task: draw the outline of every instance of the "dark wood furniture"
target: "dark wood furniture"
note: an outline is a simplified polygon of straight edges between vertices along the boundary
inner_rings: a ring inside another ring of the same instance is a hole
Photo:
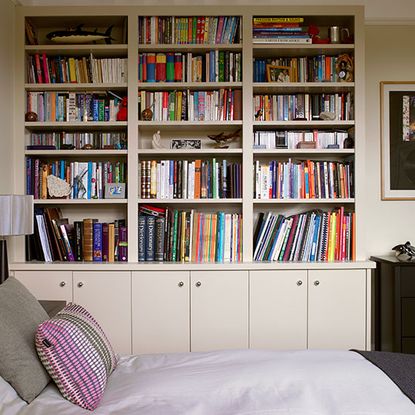
[[[377,263],[375,275],[375,350],[399,352],[404,353],[415,353],[415,261],[399,261],[395,256],[381,256],[369,258]]]

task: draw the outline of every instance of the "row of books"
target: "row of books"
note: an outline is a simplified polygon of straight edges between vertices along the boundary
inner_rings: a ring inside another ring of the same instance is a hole
[[[298,148],[300,143],[315,143],[315,148],[319,149],[336,148],[343,149],[345,141],[349,136],[347,131],[334,131],[318,130],[316,129],[311,131],[305,130],[304,131],[298,130],[269,130],[258,130],[254,132],[254,148],[271,149],[283,148],[292,149]]]
[[[26,261],[38,260],[47,262],[62,261],[110,262],[127,261],[128,256],[127,247],[127,229],[124,219],[116,220],[112,223],[102,223],[95,219],[86,218],[81,221],[75,221],[72,225],[67,218],[62,217],[61,209],[54,207],[48,207],[42,208],[36,207],[34,213],[34,234],[29,236],[26,245]]]
[[[240,163],[236,163],[225,160],[218,161],[214,158],[211,160],[141,160],[140,179],[141,197],[145,199],[169,199],[242,198],[242,168]]]
[[[267,163],[255,162],[254,193],[254,199],[325,199],[348,198],[354,197],[354,175],[353,164],[348,162],[318,161],[309,160],[294,162],[290,158],[287,162],[271,161]]]
[[[26,160],[26,194],[33,195],[35,199],[46,199],[50,197],[48,187],[48,176],[52,175],[63,180],[71,186],[71,191],[67,198],[71,199],[105,199],[105,186],[110,183],[125,183],[127,175],[126,167],[126,163],[117,161],[113,162],[77,161],[58,160],[49,162],[36,158],[27,157]]]
[[[219,50],[213,50],[202,54],[195,55],[191,52],[185,53],[178,52],[156,53],[139,53],[139,59],[138,78],[139,82],[242,82],[242,58],[240,52],[235,52]]]
[[[345,93],[323,94],[296,94],[274,95],[254,95],[253,106],[255,120],[260,121],[318,120],[322,119],[321,114],[326,113],[326,119],[341,120],[353,120],[353,106],[351,92]]]
[[[242,120],[242,91],[239,89],[218,89],[220,90],[200,91],[144,91],[139,91],[138,100],[138,108],[141,119],[149,120],[142,115],[144,110],[151,109],[151,121],[219,121]]]
[[[117,149],[119,150],[127,148],[127,136],[125,132],[101,132],[97,131],[87,132],[73,132],[56,131],[52,132],[32,132],[30,135],[30,144],[26,146],[28,150],[34,150],[38,149],[49,150],[72,149],[82,149],[86,148],[101,149]]]
[[[189,16],[185,17],[177,16],[139,16],[138,25],[138,38],[139,44],[227,44],[240,43],[240,17],[236,16]]]
[[[71,122],[82,121],[115,121],[118,111],[119,99],[109,95],[105,92],[99,93],[85,93],[45,91],[43,92],[27,91],[27,112],[33,112],[37,114],[37,121],[44,122],[56,121],[60,122],[67,121]]]
[[[254,72],[253,78],[254,82],[269,82],[273,80],[268,77],[267,65],[282,67],[287,68],[289,73],[288,78],[284,82],[338,82],[340,79],[336,70],[337,56],[317,55],[319,56],[295,57],[261,58],[254,58],[253,70]]]
[[[193,210],[188,211],[165,209],[147,205],[141,205],[139,209],[138,226],[138,261],[194,262],[198,263],[215,262],[240,262],[242,258],[242,214],[221,212],[213,213],[206,213]]]
[[[311,37],[307,32],[307,28],[299,26],[303,21],[302,17],[281,18],[275,17],[264,17],[262,18],[254,18],[253,23],[253,43],[296,43],[303,44],[312,43]]]
[[[355,260],[355,213],[345,212],[343,206],[328,212],[319,210],[305,212],[287,217],[272,212],[260,213],[258,220],[254,237],[254,261],[299,261],[316,262],[321,261],[326,262]]]
[[[44,52],[43,54],[36,53],[27,57],[27,82],[36,84],[47,83],[123,83],[127,82],[127,59],[123,58],[94,58],[92,54],[88,57],[47,56]]]

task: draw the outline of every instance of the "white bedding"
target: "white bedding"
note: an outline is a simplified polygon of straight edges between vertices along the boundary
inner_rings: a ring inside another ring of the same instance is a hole
[[[306,415],[415,415],[415,406],[384,373],[356,353],[344,351],[289,351],[285,352],[250,350],[197,353],[145,355],[122,357],[119,365],[111,376],[100,405],[94,414],[107,415],[113,414],[164,415],[269,415],[273,414]],[[51,384],[29,405],[20,400],[12,388],[0,377],[0,415],[70,415],[92,414],[63,399],[55,387]]]

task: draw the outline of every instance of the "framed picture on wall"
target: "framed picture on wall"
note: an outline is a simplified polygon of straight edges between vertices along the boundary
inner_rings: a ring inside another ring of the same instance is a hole
[[[380,83],[381,105],[381,172],[382,200],[415,200],[415,82],[394,82],[385,81]]]

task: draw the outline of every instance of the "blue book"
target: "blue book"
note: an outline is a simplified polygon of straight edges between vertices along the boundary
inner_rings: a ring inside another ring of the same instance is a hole
[[[92,163],[90,160],[88,163],[87,182],[87,199],[91,199],[92,187]]]
[[[96,262],[102,262],[102,223],[96,222],[93,225],[93,261]]]
[[[316,261],[317,246],[319,233],[320,228],[321,216],[316,214],[314,232],[313,237],[311,250],[310,261]]]
[[[219,262],[223,262],[224,258],[224,234],[225,220],[225,216],[224,212],[218,212],[217,237],[217,244],[216,255],[217,259],[215,259]]]
[[[209,80],[210,82],[214,82],[216,81],[215,70],[216,62],[215,55],[215,51],[211,50],[209,53]]]

